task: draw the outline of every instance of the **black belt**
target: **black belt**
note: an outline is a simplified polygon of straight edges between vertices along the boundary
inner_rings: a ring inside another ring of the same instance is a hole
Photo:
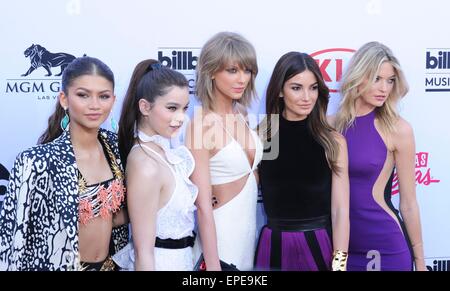
[[[321,250],[317,247],[319,244],[314,233],[309,231],[320,229],[326,229],[327,231],[331,231],[331,220],[329,215],[317,217],[307,219],[276,219],[268,218],[267,227],[272,230],[271,236],[270,259],[270,267],[274,270],[281,270],[282,264],[282,232],[304,232],[305,237],[309,247],[310,247],[314,260],[317,265],[319,270],[327,270],[326,265],[321,255]],[[315,241],[317,242],[310,245],[309,241]]]
[[[194,246],[195,238],[195,234],[194,232],[194,236],[189,236],[179,239],[161,239],[157,237],[156,236],[155,247],[169,249],[182,249],[188,247],[192,247]]]
[[[298,231],[310,231],[318,229],[328,228],[330,225],[330,218],[329,214],[324,216],[316,217],[308,219],[278,219],[268,218],[267,226],[272,230],[281,231],[291,232]]]

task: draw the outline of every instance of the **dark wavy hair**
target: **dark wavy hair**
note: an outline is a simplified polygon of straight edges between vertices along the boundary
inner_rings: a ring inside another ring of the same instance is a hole
[[[289,52],[282,56],[276,64],[269,82],[266,94],[266,112],[267,116],[274,114],[281,114],[285,106],[284,99],[279,97],[285,83],[294,76],[307,70],[313,73],[317,81],[319,94],[315,105],[308,118],[307,124],[310,131],[317,142],[324,148],[329,165],[332,171],[336,172],[339,170],[337,165],[338,149],[338,144],[333,134],[334,130],[327,122],[326,114],[329,101],[329,90],[324,81],[319,67],[312,57],[307,54],[298,52]],[[263,121],[266,127],[266,140],[272,136],[272,129],[271,118],[268,118]]]

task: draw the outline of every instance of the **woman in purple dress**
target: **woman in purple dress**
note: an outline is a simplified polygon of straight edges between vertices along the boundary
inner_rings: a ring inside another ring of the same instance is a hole
[[[349,157],[350,197],[350,233],[348,270],[412,270],[414,261],[417,270],[425,270],[419,209],[416,199],[415,184],[415,147],[412,127],[397,113],[396,104],[409,90],[399,63],[388,47],[377,42],[369,42],[359,49],[353,57],[342,82],[342,92],[343,98],[335,122],[337,130],[343,133],[347,140]],[[391,192],[394,170],[397,172],[400,189],[400,206],[401,218],[391,201]]]

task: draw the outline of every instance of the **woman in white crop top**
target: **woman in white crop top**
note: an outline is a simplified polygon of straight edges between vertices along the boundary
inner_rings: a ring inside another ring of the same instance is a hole
[[[194,160],[188,149],[182,145],[174,150],[170,148],[169,139],[176,134],[183,123],[189,101],[187,80],[182,74],[165,67],[155,60],[145,60],[137,65],[131,79],[123,106],[119,127],[119,145],[126,169],[128,192],[127,200],[132,232],[132,241],[112,258],[124,270],[162,270],[193,271],[193,259],[192,248],[195,238],[193,230],[195,224],[194,213],[197,188],[189,179],[194,167]]]
[[[221,270],[219,259],[242,270],[252,270],[256,239],[257,178],[254,172],[262,157],[262,144],[255,132],[250,129],[245,118],[241,113],[249,106],[255,94],[254,80],[258,71],[254,47],[244,38],[236,33],[222,32],[212,37],[203,47],[197,65],[197,95],[202,103],[202,108],[195,112],[193,120],[187,131],[186,142],[196,160],[196,167],[191,178],[200,190],[196,203],[200,238],[196,242],[194,248],[194,258],[198,258],[203,253],[207,270]]]

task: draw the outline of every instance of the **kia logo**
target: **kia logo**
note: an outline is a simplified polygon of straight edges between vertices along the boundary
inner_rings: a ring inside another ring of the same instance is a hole
[[[342,48],[331,48],[312,53],[310,56],[314,58],[318,65],[320,69],[324,79],[331,92],[337,93],[339,90],[339,83],[342,78],[343,72],[355,51],[354,49]]]

